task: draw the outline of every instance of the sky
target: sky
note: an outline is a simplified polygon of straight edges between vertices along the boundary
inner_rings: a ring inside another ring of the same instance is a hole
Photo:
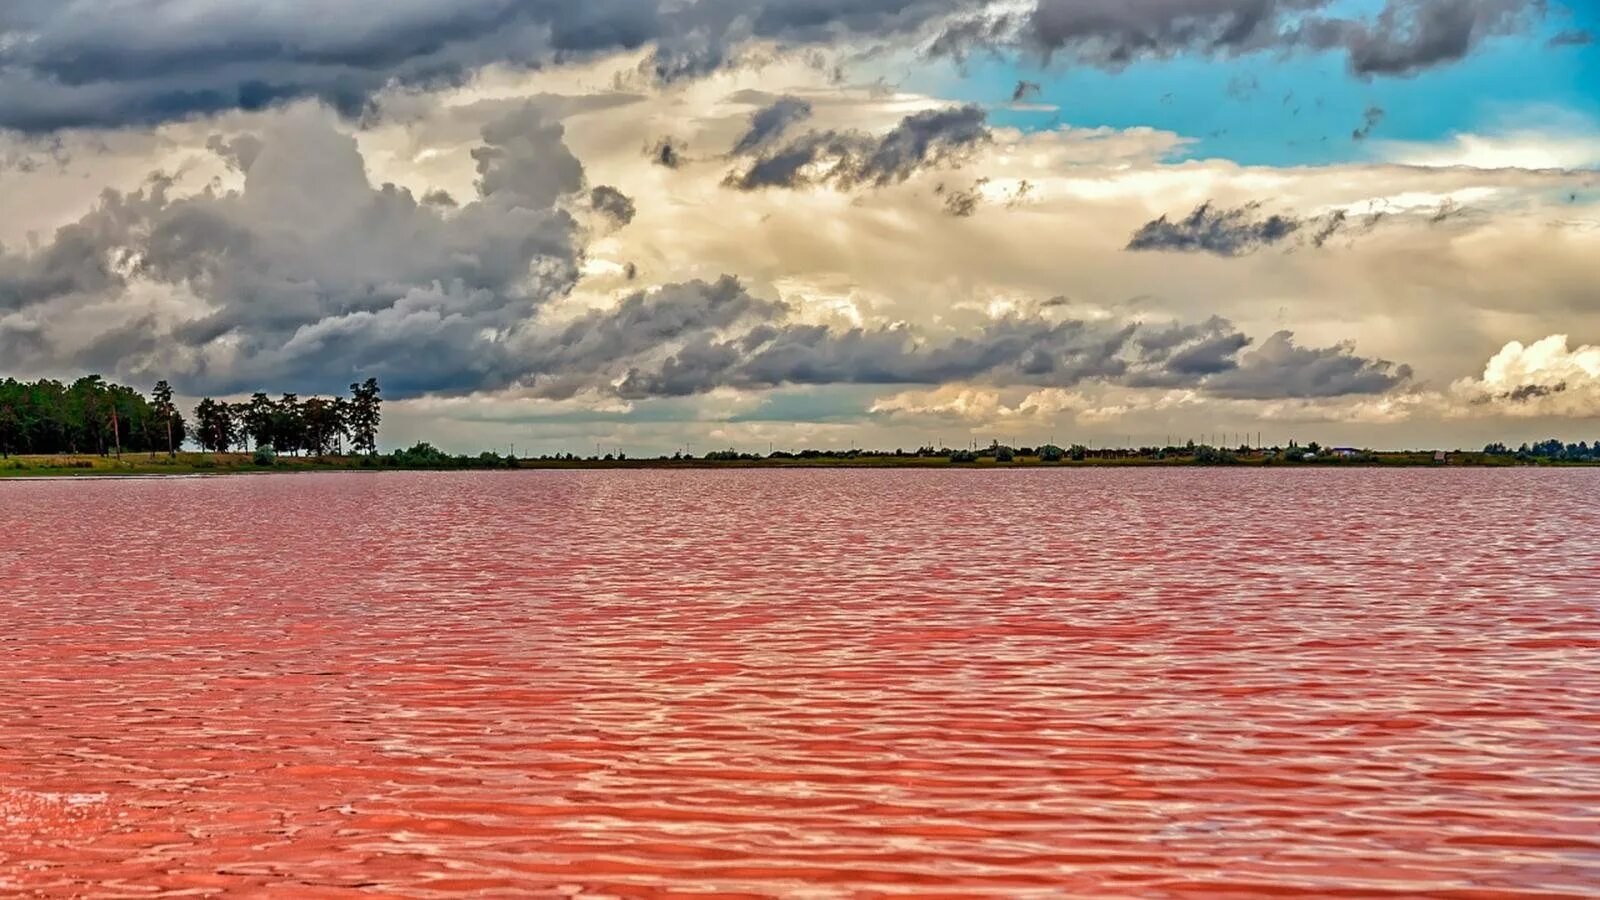
[[[1077,443],[1101,447],[1219,439],[1403,448],[1600,437],[1600,4],[1577,0],[397,0],[12,0],[0,8],[0,377],[65,379],[92,372],[144,389],[167,378],[185,400],[267,393],[333,394],[371,376],[385,388],[384,447],[426,440],[452,451],[629,452]]]

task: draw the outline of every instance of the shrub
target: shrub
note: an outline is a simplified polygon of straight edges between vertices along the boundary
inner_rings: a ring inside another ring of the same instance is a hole
[[[270,444],[258,446],[255,450],[253,456],[253,462],[256,466],[265,467],[270,467],[276,464],[276,454],[274,449]]]
[[[1037,455],[1040,460],[1046,462],[1058,462],[1064,459],[1066,455],[1066,451],[1060,447],[1052,444],[1048,444],[1038,448]]]

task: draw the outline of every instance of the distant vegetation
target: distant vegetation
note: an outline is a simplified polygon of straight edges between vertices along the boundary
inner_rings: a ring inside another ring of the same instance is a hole
[[[106,382],[99,376],[86,376],[68,384],[51,380],[22,382],[9,378],[0,383],[0,458],[21,455],[164,453],[174,457],[189,439],[206,451],[225,452],[234,449],[262,451],[256,458],[270,462],[281,454],[341,455],[347,446],[357,454],[375,455],[381,415],[381,391],[375,379],[352,385],[350,398],[301,398],[288,393],[275,400],[260,392],[244,402],[232,403],[203,398],[187,419],[174,403],[172,390],[166,381],[157,382],[149,397],[132,388]]]
[[[1593,463],[1600,462],[1600,440],[1592,445],[1586,442],[1572,443],[1563,443],[1555,438],[1530,445],[1525,443],[1515,450],[1502,443],[1496,443],[1485,446],[1484,454],[1499,457],[1507,457],[1520,461],[1535,461],[1581,463]]]
[[[107,454],[120,449],[131,452],[173,451],[181,447],[187,434],[187,423],[172,404],[171,392],[159,383],[153,396],[148,398],[131,388],[107,383],[99,376],[87,376],[68,384],[51,380],[23,382],[8,378],[0,382],[0,457],[22,454]]]
[[[583,457],[569,452],[518,458],[493,453],[450,454],[426,442],[381,455],[377,448],[382,399],[376,379],[350,385],[349,397],[322,398],[258,393],[239,403],[203,397],[187,417],[175,406],[172,388],[163,380],[148,395],[88,375],[73,382],[0,380],[0,475],[101,474],[169,474],[236,471],[403,468],[408,469],[887,466],[922,467],[1149,466],[1256,466],[1577,465],[1600,464],[1600,443],[1566,443],[1553,439],[1515,448],[1496,442],[1480,452],[1387,451],[1307,445],[1218,447],[1194,444],[1096,450],[1081,444],[1012,447],[994,440],[988,447],[772,451],[765,456],[730,448],[697,455],[682,453],[635,459],[620,451]],[[186,441],[198,445],[203,453],[181,453]]]

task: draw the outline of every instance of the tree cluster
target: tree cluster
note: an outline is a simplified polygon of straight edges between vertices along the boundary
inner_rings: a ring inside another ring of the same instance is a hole
[[[375,378],[351,385],[349,398],[300,397],[290,392],[275,400],[260,392],[237,404],[203,398],[194,409],[195,440],[205,450],[221,452],[232,449],[271,448],[275,453],[323,455],[343,453],[346,440],[356,453],[375,454],[378,427],[381,421],[381,392]]]
[[[1494,443],[1485,447],[1484,454],[1494,456],[1511,456],[1524,460],[1539,460],[1561,462],[1591,462],[1600,461],[1600,440],[1591,445],[1587,442],[1565,443],[1557,439],[1550,439],[1532,444],[1524,443],[1514,450],[1504,443]]]
[[[96,374],[68,383],[52,380],[25,382],[9,378],[0,382],[0,455],[27,454],[69,454],[173,451],[180,447],[187,433],[187,424],[172,402],[171,390],[162,382],[149,398],[130,387],[108,383]]]

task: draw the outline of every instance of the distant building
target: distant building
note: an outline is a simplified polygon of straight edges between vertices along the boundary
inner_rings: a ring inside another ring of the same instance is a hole
[[[1434,457],[1434,462],[1437,464],[1445,464],[1448,460],[1448,455],[1446,451],[1440,450],[1435,452]]]
[[[1361,451],[1357,448],[1343,447],[1336,447],[1329,451],[1332,455],[1346,458],[1360,455]]]

